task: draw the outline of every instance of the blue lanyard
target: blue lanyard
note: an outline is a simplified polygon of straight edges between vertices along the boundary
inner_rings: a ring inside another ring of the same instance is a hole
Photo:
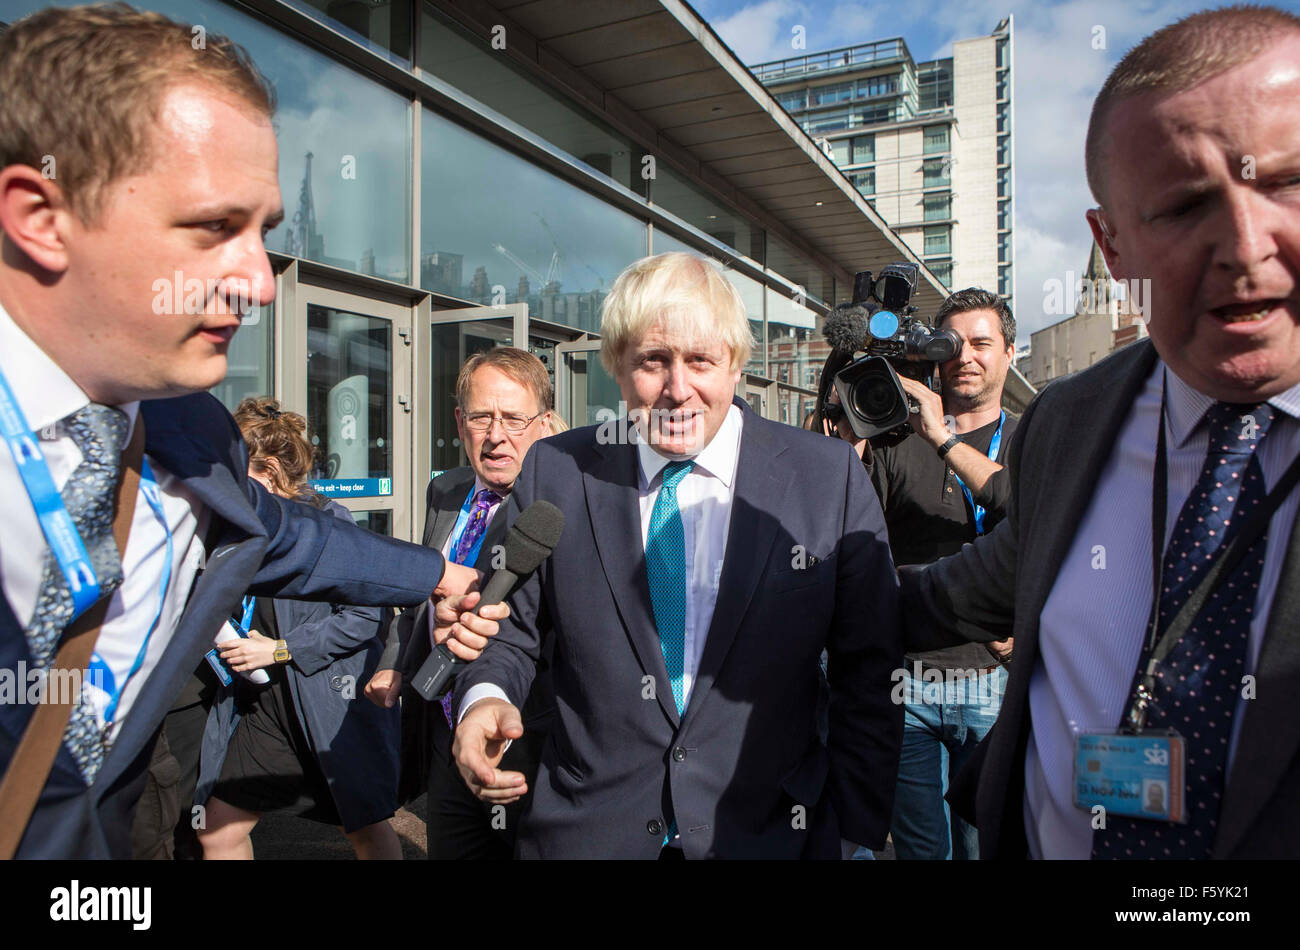
[[[238,631],[242,636],[247,637],[251,628],[256,600],[255,596],[247,596],[243,598],[241,606],[242,610],[242,619],[237,623]],[[234,619],[232,615],[232,623],[234,623]]]
[[[105,710],[104,719],[106,727],[114,722],[121,695],[130,679],[136,674],[143,664],[151,638],[159,624],[165,603],[165,598],[172,574],[174,554],[174,544],[162,504],[160,491],[148,460],[143,460],[140,485],[146,500],[165,532],[165,553],[164,570],[158,587],[158,606],[131,668],[120,689],[110,688],[111,699]]]
[[[18,472],[27,490],[48,545],[67,580],[73,597],[73,619],[81,615],[100,598],[100,586],[83,542],[55,486],[37,439],[33,435],[2,371],[0,371],[0,431],[8,445]]]
[[[984,523],[986,511],[983,507],[975,503],[972,492],[966,485],[959,476],[955,476],[966,499],[973,509],[976,532],[977,536],[984,534]],[[1003,426],[1006,416],[1005,409],[1000,414],[999,422],[990,442],[988,458],[996,462],[1000,446]]]
[[[30,429],[2,371],[0,371],[0,431],[8,445],[52,553],[69,584],[73,597],[73,621],[99,599],[100,586],[82,539],[54,483],[39,443]],[[158,593],[158,607],[125,680],[119,689],[108,666],[97,653],[93,655],[88,671],[92,682],[98,677],[106,684],[104,691],[111,696],[104,715],[106,725],[113,723],[121,695],[127,683],[142,666],[151,638],[160,621],[173,567],[174,546],[156,479],[146,458],[142,465],[140,487],[148,504],[164,529],[166,541],[165,563]]]

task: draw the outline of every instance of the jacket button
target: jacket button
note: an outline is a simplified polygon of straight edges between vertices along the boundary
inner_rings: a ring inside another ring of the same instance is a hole
[[[664,834],[664,827],[662,823],[659,819],[652,819],[647,822],[646,829],[649,834],[653,836],[658,836]]]
[[[673,748],[672,757],[676,762],[681,762],[685,760],[687,756],[687,753],[685,749],[681,747]]]
[[[329,683],[331,688],[337,691],[341,691],[343,687],[343,677],[338,674],[331,676]]]

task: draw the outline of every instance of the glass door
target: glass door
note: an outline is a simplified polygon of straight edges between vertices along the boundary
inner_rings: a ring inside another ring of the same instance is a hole
[[[513,346],[525,336],[527,321],[527,305],[522,303],[495,307],[469,307],[426,313],[422,338],[417,348],[416,365],[422,368],[417,375],[416,396],[420,419],[417,425],[418,463],[418,497],[422,507],[427,481],[445,471],[466,464],[465,458],[455,423],[456,385],[461,366],[472,354],[501,346]]]
[[[617,382],[605,370],[599,358],[600,339],[588,339],[556,345],[555,350],[557,363],[556,372],[556,407],[571,427],[594,425],[621,416],[625,411]]]
[[[409,540],[413,535],[410,498],[411,412],[410,308],[352,294],[301,284],[296,295],[298,343],[303,349],[305,369],[292,388],[307,418],[316,455],[311,484],[318,491],[349,509],[358,523],[378,533]]]

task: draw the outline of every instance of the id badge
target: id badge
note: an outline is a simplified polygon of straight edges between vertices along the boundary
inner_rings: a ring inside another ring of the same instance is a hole
[[[230,672],[227,670],[216,649],[209,650],[205,657],[208,662],[221,682],[222,686],[229,686],[233,681]]]
[[[1075,806],[1089,811],[1100,804],[1108,814],[1185,824],[1185,740],[1172,730],[1157,730],[1137,734],[1089,733],[1077,735],[1075,741],[1074,782],[1073,802]]]

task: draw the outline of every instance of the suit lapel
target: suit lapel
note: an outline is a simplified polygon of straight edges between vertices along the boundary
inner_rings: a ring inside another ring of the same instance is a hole
[[[787,447],[771,436],[771,424],[745,407],[743,426],[722,572],[720,576],[716,603],[687,710],[687,718],[703,704],[730,649],[756,589],[762,579],[778,526],[777,512],[781,511],[795,473],[777,460]]]
[[[467,469],[469,475],[447,490],[440,498],[434,516],[432,530],[426,546],[441,549],[449,537],[468,494],[474,485],[473,469]]]
[[[668,719],[676,726],[679,720],[656,627],[644,562],[639,503],[639,477],[636,446],[629,444],[596,445],[597,460],[583,475],[585,496],[598,554],[616,608],[643,671],[654,678],[656,698]]]
[[[1050,420],[1041,420],[1036,427],[1046,442],[1034,448],[1035,458],[1044,460],[1043,468],[1029,473],[1022,466],[1020,476],[1022,484],[1032,477],[1040,482],[1032,510],[1019,512],[1021,537],[1029,542],[1020,547],[1025,557],[1018,578],[1030,588],[1026,599],[1032,610],[1029,643],[1016,643],[1017,651],[1027,647],[1036,652],[1039,615],[1057,579],[1057,575],[1095,491],[1103,468],[1109,459],[1135,400],[1150,374],[1156,358],[1154,347],[1147,340],[1114,357],[1114,372],[1094,374],[1092,389],[1076,397],[1078,407],[1089,414],[1087,420],[1059,412]],[[1040,538],[1045,546],[1040,551],[1034,542]]]
[[[1293,762],[1300,743],[1300,719],[1294,695],[1294,685],[1300,678],[1300,517],[1296,518],[1291,530],[1288,547],[1275,592],[1255,674],[1255,698],[1246,703],[1246,710],[1224,796],[1213,854],[1216,859],[1230,856]]]

